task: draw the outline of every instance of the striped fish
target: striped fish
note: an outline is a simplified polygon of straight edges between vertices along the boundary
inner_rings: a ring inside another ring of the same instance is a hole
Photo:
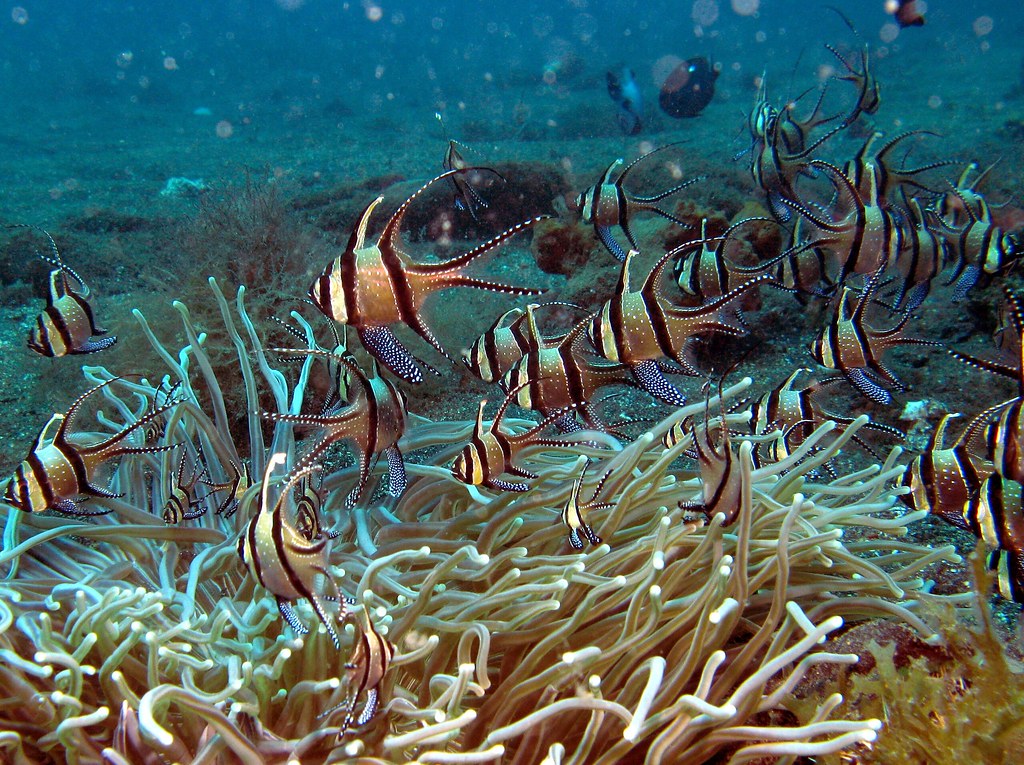
[[[981,485],[975,501],[965,505],[964,512],[965,518],[971,529],[985,544],[990,551],[988,569],[997,571],[998,590],[1002,596],[1017,603],[1024,603],[1024,487],[1018,482],[993,472]]]
[[[932,280],[940,273],[948,260],[949,250],[947,242],[929,224],[929,220],[934,220],[934,213],[923,209],[918,198],[908,198],[903,191],[905,216],[904,246],[898,254],[894,266],[901,279],[894,304],[898,308],[902,307],[911,312],[921,305],[929,293]]]
[[[620,262],[625,261],[626,253],[612,234],[612,228],[617,226],[622,229],[632,249],[639,250],[639,246],[630,228],[631,216],[644,211],[653,213],[684,227],[689,227],[688,223],[656,205],[662,200],[707,177],[699,176],[676,185],[661,193],[645,197],[635,197],[628,194],[623,185],[631,171],[643,160],[657,153],[680,143],[676,142],[659,147],[636,158],[614,177],[615,170],[624,162],[621,158],[616,160],[604,171],[597,184],[585,190],[576,197],[575,204],[583,223],[593,225],[596,235],[609,252]]]
[[[608,360],[629,365],[641,386],[655,397],[673,406],[684,406],[686,397],[667,380],[658,364],[659,359],[667,357],[679,364],[684,372],[692,376],[699,375],[691,358],[693,345],[699,335],[715,333],[740,336],[748,332],[734,302],[751,289],[772,279],[765,274],[753,278],[723,295],[696,307],[679,306],[665,297],[661,284],[662,272],[669,261],[719,240],[701,240],[690,242],[665,254],[653,267],[639,290],[632,290],[630,271],[636,252],[631,250],[622,266],[615,294],[593,317],[587,334],[600,356]]]
[[[346,699],[341,704],[326,711],[322,716],[329,715],[339,708],[346,710],[338,735],[339,740],[353,730],[367,725],[380,709],[381,685],[394,655],[395,646],[382,635],[374,626],[367,608],[364,604],[357,612],[358,624],[357,634],[349,660],[345,664],[347,687]],[[361,697],[366,697],[361,712],[356,716],[356,708]]]
[[[974,368],[1011,380],[1017,384],[1017,396],[989,408],[978,417],[986,416],[986,421],[998,413],[997,420],[987,423],[984,430],[985,456],[993,462],[997,471],[1010,480],[1024,482],[1024,346],[1021,342],[1024,337],[1024,292],[1017,292],[1003,286],[1007,324],[1003,332],[1004,338],[1008,332],[1012,335],[1012,346],[1016,354],[1016,364],[1007,364],[977,357],[949,349],[950,355]]]
[[[602,541],[588,521],[588,513],[593,510],[609,508],[614,506],[615,502],[600,502],[596,500],[600,494],[607,480],[611,474],[611,470],[607,471],[599,480],[589,500],[581,503],[581,494],[583,482],[590,463],[589,459],[582,459],[583,464],[579,475],[574,481],[571,488],[569,497],[562,510],[561,517],[562,522],[568,530],[568,540],[571,547],[576,550],[582,550],[585,546],[584,539],[594,546],[600,545]]]
[[[815,88],[810,88],[802,94],[788,102],[785,107],[778,111],[778,125],[772,128],[777,130],[787,152],[791,154],[800,154],[806,149],[811,132],[817,128],[835,120],[841,115],[837,113],[826,117],[821,115],[821,110],[828,87],[828,81],[823,87],[818,88],[819,92],[815,106],[807,116],[799,119],[794,116],[797,103],[808,93]]]
[[[324,577],[335,599],[339,602],[340,619],[348,613],[345,601],[328,569],[328,539],[307,539],[288,517],[293,491],[300,481],[319,467],[312,464],[297,471],[290,471],[291,476],[282,488],[274,504],[270,504],[269,493],[275,469],[286,464],[285,453],[274,453],[269,460],[263,478],[257,510],[238,539],[237,551],[243,563],[256,580],[275,597],[280,613],[296,634],[306,634],[309,630],[299,619],[292,606],[292,602],[301,598],[308,600],[336,648],[340,648],[340,639],[317,591],[317,575]]]
[[[362,496],[374,464],[383,455],[388,463],[388,493],[397,497],[405,490],[407,481],[404,462],[397,444],[404,434],[408,415],[405,396],[393,383],[379,375],[375,364],[372,376],[365,375],[348,355],[341,355],[318,349],[273,348],[274,352],[286,354],[315,356],[345,367],[349,370],[350,401],[320,415],[289,414],[264,412],[263,417],[271,421],[321,427],[325,431],[299,461],[293,470],[299,471],[318,460],[331,445],[343,439],[355,444],[358,452],[358,481],[346,499],[346,507],[353,507]]]
[[[474,175],[483,172],[491,173],[504,182],[504,178],[495,171],[489,168],[473,168],[465,160],[460,150],[460,143],[448,137],[444,122],[439,112],[435,112],[435,116],[441,126],[448,144],[442,163],[442,170],[447,171],[468,171],[454,175],[449,179],[454,189],[454,200],[453,205],[457,210],[468,211],[474,220],[478,220],[477,209],[487,209],[488,205],[473,184]]]
[[[844,122],[835,125],[808,145],[802,131],[799,140],[775,107],[767,109],[762,102],[763,94],[759,92],[758,101],[747,122],[753,137],[749,170],[755,183],[766,195],[771,212],[781,221],[786,222],[792,217],[789,209],[782,200],[797,198],[795,187],[797,177],[802,173],[806,174],[805,163],[825,142],[847,126]]]
[[[767,95],[767,73],[763,72],[758,81],[758,89],[753,107],[747,114],[747,126],[752,146],[736,155],[734,159],[738,159],[748,152],[756,152],[759,144],[763,144],[767,141],[769,134],[775,130],[775,123],[779,117],[779,110],[769,102]]]
[[[486,281],[465,275],[463,271],[470,263],[491,252],[516,235],[549,216],[537,216],[515,225],[456,258],[434,263],[417,263],[401,250],[399,238],[401,224],[410,204],[434,183],[466,173],[467,169],[448,171],[426,183],[406,200],[390,218],[376,242],[367,243],[366,235],[371,215],[384,198],[380,196],[370,203],[360,215],[343,253],[327,265],[311,286],[308,293],[314,305],[331,319],[356,329],[365,348],[381,363],[399,377],[411,383],[422,383],[421,362],[399,341],[390,328],[395,323],[406,324],[443,356],[451,358],[423,319],[422,308],[426,297],[438,290],[461,286],[520,296],[541,294],[541,290]]]
[[[834,258],[814,239],[806,237],[807,222],[801,217],[797,217],[793,225],[788,248],[778,257],[775,268],[776,286],[783,289],[794,291],[801,302],[805,301],[807,295],[822,297],[833,294],[835,287],[835,280],[838,270],[834,265]]]
[[[198,455],[190,476],[186,481],[185,472],[187,460],[187,452],[183,449],[178,465],[176,476],[164,506],[162,517],[163,521],[168,525],[181,523],[186,520],[191,520],[202,516],[206,509],[203,503],[207,495],[200,497],[195,495],[195,487],[202,482],[207,473],[207,469],[202,463],[202,456]]]
[[[1005,273],[1024,256],[1024,234],[1005,232],[990,219],[987,206],[979,207],[954,187],[950,192],[961,201],[964,223],[959,227],[950,225],[938,217],[938,233],[945,238],[955,261],[955,269],[949,283],[955,283],[953,301],[962,300],[983,274],[991,276]]]
[[[213,483],[206,481],[202,482],[211,488],[211,492],[225,491],[225,496],[216,509],[215,514],[229,519],[237,509],[245,492],[253,485],[253,481],[249,464],[243,461],[237,462],[233,459],[228,462],[231,476],[226,482]]]
[[[109,511],[90,512],[82,509],[74,500],[76,496],[113,497],[120,496],[93,483],[97,467],[106,462],[126,454],[153,454],[172,449],[174,445],[134,447],[125,442],[135,432],[144,428],[178,404],[178,399],[168,398],[162,405],[151,408],[146,414],[106,438],[77,436],[69,431],[81,406],[86,399],[119,378],[113,378],[95,386],[76,399],[65,414],[54,414],[35,439],[26,458],[18,465],[3,492],[2,498],[5,503],[24,512],[40,512],[50,509],[67,514],[79,516],[101,514]]]
[[[320,490],[320,486],[314,486],[310,475],[306,474],[298,481],[295,514],[295,526],[300,535],[312,542],[325,536],[330,539],[334,539],[341,535],[339,531],[325,530],[321,524],[324,498]],[[324,473],[320,472],[320,484],[322,484]]]
[[[904,313],[894,326],[883,330],[875,329],[866,323],[866,309],[873,302],[884,265],[869,278],[852,310],[850,306],[852,290],[843,286],[829,325],[812,341],[810,351],[815,361],[828,369],[835,370],[863,395],[876,403],[887,405],[892,402],[892,394],[876,380],[876,376],[901,391],[907,388],[880,360],[885,350],[898,345],[942,345],[938,342],[901,336],[912,315],[908,312]],[[834,377],[821,382],[830,383],[841,378]]]
[[[451,468],[453,476],[462,483],[475,486],[484,486],[493,490],[522,492],[529,488],[528,483],[508,481],[499,477],[505,474],[533,480],[538,475],[517,465],[514,461],[517,454],[528,446],[564,446],[571,442],[541,437],[542,432],[570,412],[574,407],[554,412],[545,417],[540,423],[521,433],[513,435],[502,431],[501,424],[508,407],[515,399],[519,389],[513,387],[507,394],[489,426],[485,426],[483,417],[487,399],[480,402],[473,432],[470,441],[456,457]]]
[[[873,115],[878,111],[881,103],[880,85],[871,69],[869,48],[866,44],[860,51],[860,69],[857,68],[833,46],[826,44],[825,46],[838,60],[845,70],[847,74],[839,75],[838,79],[852,83],[856,92],[854,107],[841,123],[841,127],[846,127],[853,123],[862,113]]]
[[[949,447],[943,445],[949,424],[960,414],[946,414],[938,423],[925,450],[908,465],[901,484],[911,489],[909,493],[901,496],[901,500],[913,510],[923,510],[959,528],[970,530],[970,523],[965,515],[965,507],[976,501],[981,484],[995,471],[992,463],[968,451],[968,445],[977,433],[983,420],[975,417]]]
[[[327,365],[328,373],[333,386],[324,402],[322,414],[338,404],[347,403],[349,396],[349,389],[351,384],[349,367],[342,364],[336,364],[329,361]],[[338,325],[330,320],[328,324],[334,343],[333,348],[330,352],[336,355],[343,356],[354,362],[354,357],[347,349],[347,328],[342,324],[340,332]],[[279,326],[301,342],[307,342],[307,336],[301,329],[286,322],[275,316],[270,316],[271,320],[275,321]],[[301,360],[301,355],[291,358],[281,355],[282,360],[292,361]],[[315,342],[313,347],[323,350],[328,350]]]
[[[883,133],[875,131],[871,133],[853,159],[844,164],[843,172],[863,198],[876,196],[880,205],[886,206],[896,189],[904,189],[911,187],[927,191],[934,191],[917,177],[923,173],[952,164],[956,164],[956,160],[942,160],[915,167],[893,167],[889,160],[889,154],[906,140],[918,136],[938,136],[934,132],[923,130],[910,130],[898,134],[887,141],[877,151],[871,152],[874,142],[883,137]]]
[[[732,235],[737,229],[746,224],[759,221],[775,223],[774,219],[762,217],[752,217],[742,219],[731,225],[717,237],[712,238],[707,235],[707,219],[702,219],[700,239],[715,246],[705,245],[676,260],[673,269],[676,282],[684,294],[692,296],[701,302],[721,296],[774,266],[778,259],[773,258],[752,266],[743,266],[736,263],[727,256],[726,249],[729,243],[737,241]]]
[[[567,432],[580,429],[574,414],[579,412],[588,428],[603,431],[607,429],[590,402],[601,388],[613,385],[635,385],[629,365],[594,359],[580,347],[589,326],[589,318],[578,323],[560,339],[544,339],[536,325],[535,306],[531,305],[526,308],[526,336],[531,338],[530,345],[520,359],[511,366],[500,383],[504,390],[517,390],[516,401],[522,408],[539,411],[546,415],[558,411],[565,412],[565,417],[557,423],[560,430]]]
[[[976,163],[969,163],[965,167],[952,190],[946,192],[939,197],[934,209],[944,222],[953,227],[958,227],[967,221],[966,209],[970,209],[975,219],[985,222],[992,222],[989,203],[977,189],[987,178],[998,162],[995,162],[979,173],[979,167]],[[973,173],[978,173],[972,181],[970,178]]]
[[[823,411],[815,401],[815,396],[824,386],[820,383],[814,383],[800,389],[793,387],[797,377],[810,369],[802,368],[793,372],[782,384],[765,394],[751,405],[753,434],[764,435],[776,431],[781,431],[780,437],[773,441],[757,444],[754,454],[759,464],[781,461],[793,453],[816,428],[828,420],[841,425],[850,425],[854,418],[846,417]],[[867,422],[864,428],[901,441],[906,438],[906,433],[883,423]],[[874,454],[870,446],[855,434],[852,439],[869,453]]]
[[[693,449],[696,455],[701,483],[701,499],[679,502],[680,509],[701,510],[709,520],[719,513],[724,515],[723,525],[729,525],[736,519],[742,504],[744,485],[741,475],[741,465],[731,447],[729,427],[726,422],[726,414],[724,407],[717,422],[713,428],[709,413],[710,401],[710,385],[705,385],[705,411],[703,423],[694,423],[688,428],[684,425],[683,430],[691,430],[693,438]],[[713,429],[721,433],[717,441],[712,436]]]
[[[46,306],[38,316],[28,338],[27,345],[33,351],[46,357],[62,357],[67,355],[88,354],[104,350],[115,344],[117,338],[113,336],[92,338],[105,335],[109,332],[97,325],[93,309],[89,302],[91,290],[76,272],[63,263],[57,246],[48,232],[35,226],[24,224],[17,224],[7,228],[30,228],[43,234],[49,241],[51,256],[40,256],[42,260],[55,267],[49,274],[49,287]]]
[[[463,361],[473,374],[484,382],[493,383],[499,382],[505,375],[524,355],[544,342],[557,342],[563,338],[564,334],[549,337],[531,336],[530,332],[535,331],[535,323],[528,322],[527,309],[513,308],[502,315],[462,353]],[[536,309],[547,306],[562,306],[579,308],[573,304],[554,301],[542,304],[530,304],[527,308]]]
[[[825,174],[832,182],[837,193],[836,210],[831,216],[834,220],[827,219],[798,200],[786,198],[782,203],[797,212],[808,221],[812,230],[810,236],[817,244],[834,252],[839,265],[838,283],[843,283],[850,274],[870,274],[886,264],[895,262],[903,246],[903,231],[900,221],[890,209],[882,206],[879,199],[877,179],[870,164],[864,168],[865,175],[862,182],[871,193],[863,196],[852,181],[838,167],[821,160],[812,160],[808,166]]]

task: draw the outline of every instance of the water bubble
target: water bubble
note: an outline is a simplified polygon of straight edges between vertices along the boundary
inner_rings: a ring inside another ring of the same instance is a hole
[[[364,9],[366,17],[369,21],[374,22],[380,21],[383,16],[383,9],[378,5],[368,0],[364,0]]]
[[[26,25],[29,19],[27,9],[21,6],[14,6],[11,11],[11,18],[14,23],[20,25]]]
[[[554,29],[554,19],[549,15],[538,15],[533,19],[532,30],[535,36],[540,37],[546,36]]]
[[[691,17],[698,26],[710,26],[719,18],[719,8],[718,3],[714,0],[695,0],[692,7]]]
[[[596,18],[588,14],[584,13],[576,16],[573,20],[572,26],[573,32],[582,42],[589,42],[597,31],[598,25]]]
[[[666,81],[668,77],[683,61],[680,57],[670,54],[662,57],[657,60],[652,67],[652,76],[653,82],[657,84],[659,88]]]

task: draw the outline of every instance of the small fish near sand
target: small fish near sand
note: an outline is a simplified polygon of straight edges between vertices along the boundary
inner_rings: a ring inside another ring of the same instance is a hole
[[[636,135],[642,130],[643,101],[641,93],[636,81],[633,70],[625,66],[618,75],[611,71],[607,72],[607,87],[609,95],[618,107],[617,120],[620,127],[626,135]]]
[[[659,105],[664,112],[671,117],[679,119],[697,117],[712,99],[715,91],[715,82],[719,74],[718,69],[705,57],[695,57],[682,62],[671,71],[661,87],[659,95]]]
[[[39,232],[48,239],[51,255],[39,255],[43,261],[54,267],[49,276],[49,286],[46,306],[38,315],[29,334],[27,342],[28,348],[42,356],[53,357],[94,353],[109,348],[116,342],[116,336],[93,337],[107,335],[107,330],[97,326],[94,312],[90,302],[91,291],[82,278],[64,263],[55,242],[48,232],[34,225],[22,224],[7,224],[8,229],[26,228]]]

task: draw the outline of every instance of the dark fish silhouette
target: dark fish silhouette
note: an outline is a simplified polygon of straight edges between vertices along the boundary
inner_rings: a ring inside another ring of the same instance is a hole
[[[607,86],[609,95],[619,108],[617,116],[618,123],[625,134],[630,135],[635,135],[639,133],[642,127],[641,120],[643,109],[642,97],[633,72],[630,68],[624,67],[620,75],[607,71]]]
[[[674,118],[687,118],[696,117],[708,104],[714,96],[714,85],[719,73],[706,57],[695,57],[681,63],[669,74],[661,88],[659,96],[659,105],[664,112]]]
[[[904,28],[912,26],[922,26],[926,22],[923,13],[919,10],[917,0],[899,0],[895,3],[888,3],[887,6],[893,8],[892,12],[900,28]]]

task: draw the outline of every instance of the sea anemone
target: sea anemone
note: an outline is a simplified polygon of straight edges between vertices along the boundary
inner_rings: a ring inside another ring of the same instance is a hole
[[[827,422],[782,462],[754,468],[749,440],[736,449],[739,506],[729,526],[722,514],[704,520],[684,508],[701,493],[699,472],[685,456],[690,438],[665,450],[659,437],[675,424],[736,399],[751,382],[745,379],[710,400],[678,410],[627,446],[601,432],[576,434],[570,445],[532,447],[522,457],[540,477],[523,493],[491,493],[457,482],[448,466],[471,432],[472,422],[435,422],[413,415],[401,445],[411,482],[402,496],[343,510],[357,467],[330,471],[323,482],[325,524],[342,533],[330,546],[331,575],[397,649],[380,686],[381,709],[363,728],[345,729],[340,711],[353,692],[345,665],[359,632],[347,623],[338,652],[321,628],[299,637],[281,620],[273,597],[248,573],[235,552],[237,538],[256,508],[258,482],[241,494],[237,512],[217,514],[214,495],[204,516],[181,526],[164,526],[159,513],[175,468],[171,453],[126,457],[111,474],[111,485],[123,497],[91,500],[113,512],[86,521],[8,509],[0,566],[0,750],[13,763],[421,762],[743,762],[851,751],[877,737],[878,719],[843,719],[838,693],[810,705],[789,703],[800,681],[814,665],[856,663],[857,656],[820,650],[819,644],[849,621],[895,618],[931,641],[935,632],[914,610],[919,601],[938,600],[921,574],[933,562],[957,559],[951,548],[925,548],[897,538],[923,513],[899,514],[894,505],[902,470],[895,449],[883,463],[824,482],[819,473],[866,421],[859,419],[837,436]],[[179,354],[165,349],[136,315],[170,372],[159,384],[118,379],[103,389],[114,415],[99,413],[97,430],[117,429],[171,394],[182,399],[160,437],[203,455],[212,482],[226,479],[230,462],[247,456],[257,477],[271,453],[297,453],[289,425],[276,424],[266,444],[258,380],[283,411],[299,412],[312,359],[306,358],[292,382],[268,360],[239,290],[234,309],[210,282],[244,379],[247,413],[228,412],[200,333],[178,303],[188,344]],[[601,497],[613,506],[591,512],[590,521],[604,542],[584,552],[572,552],[559,517],[585,459],[592,461],[584,496],[602,479]],[[85,369],[94,382],[112,379],[104,368]],[[872,533],[844,542],[844,529],[855,527]],[[300,619],[317,625],[305,603],[299,603]],[[248,431],[249,443],[234,443],[231,434]],[[533,423],[506,420],[520,430]]]

